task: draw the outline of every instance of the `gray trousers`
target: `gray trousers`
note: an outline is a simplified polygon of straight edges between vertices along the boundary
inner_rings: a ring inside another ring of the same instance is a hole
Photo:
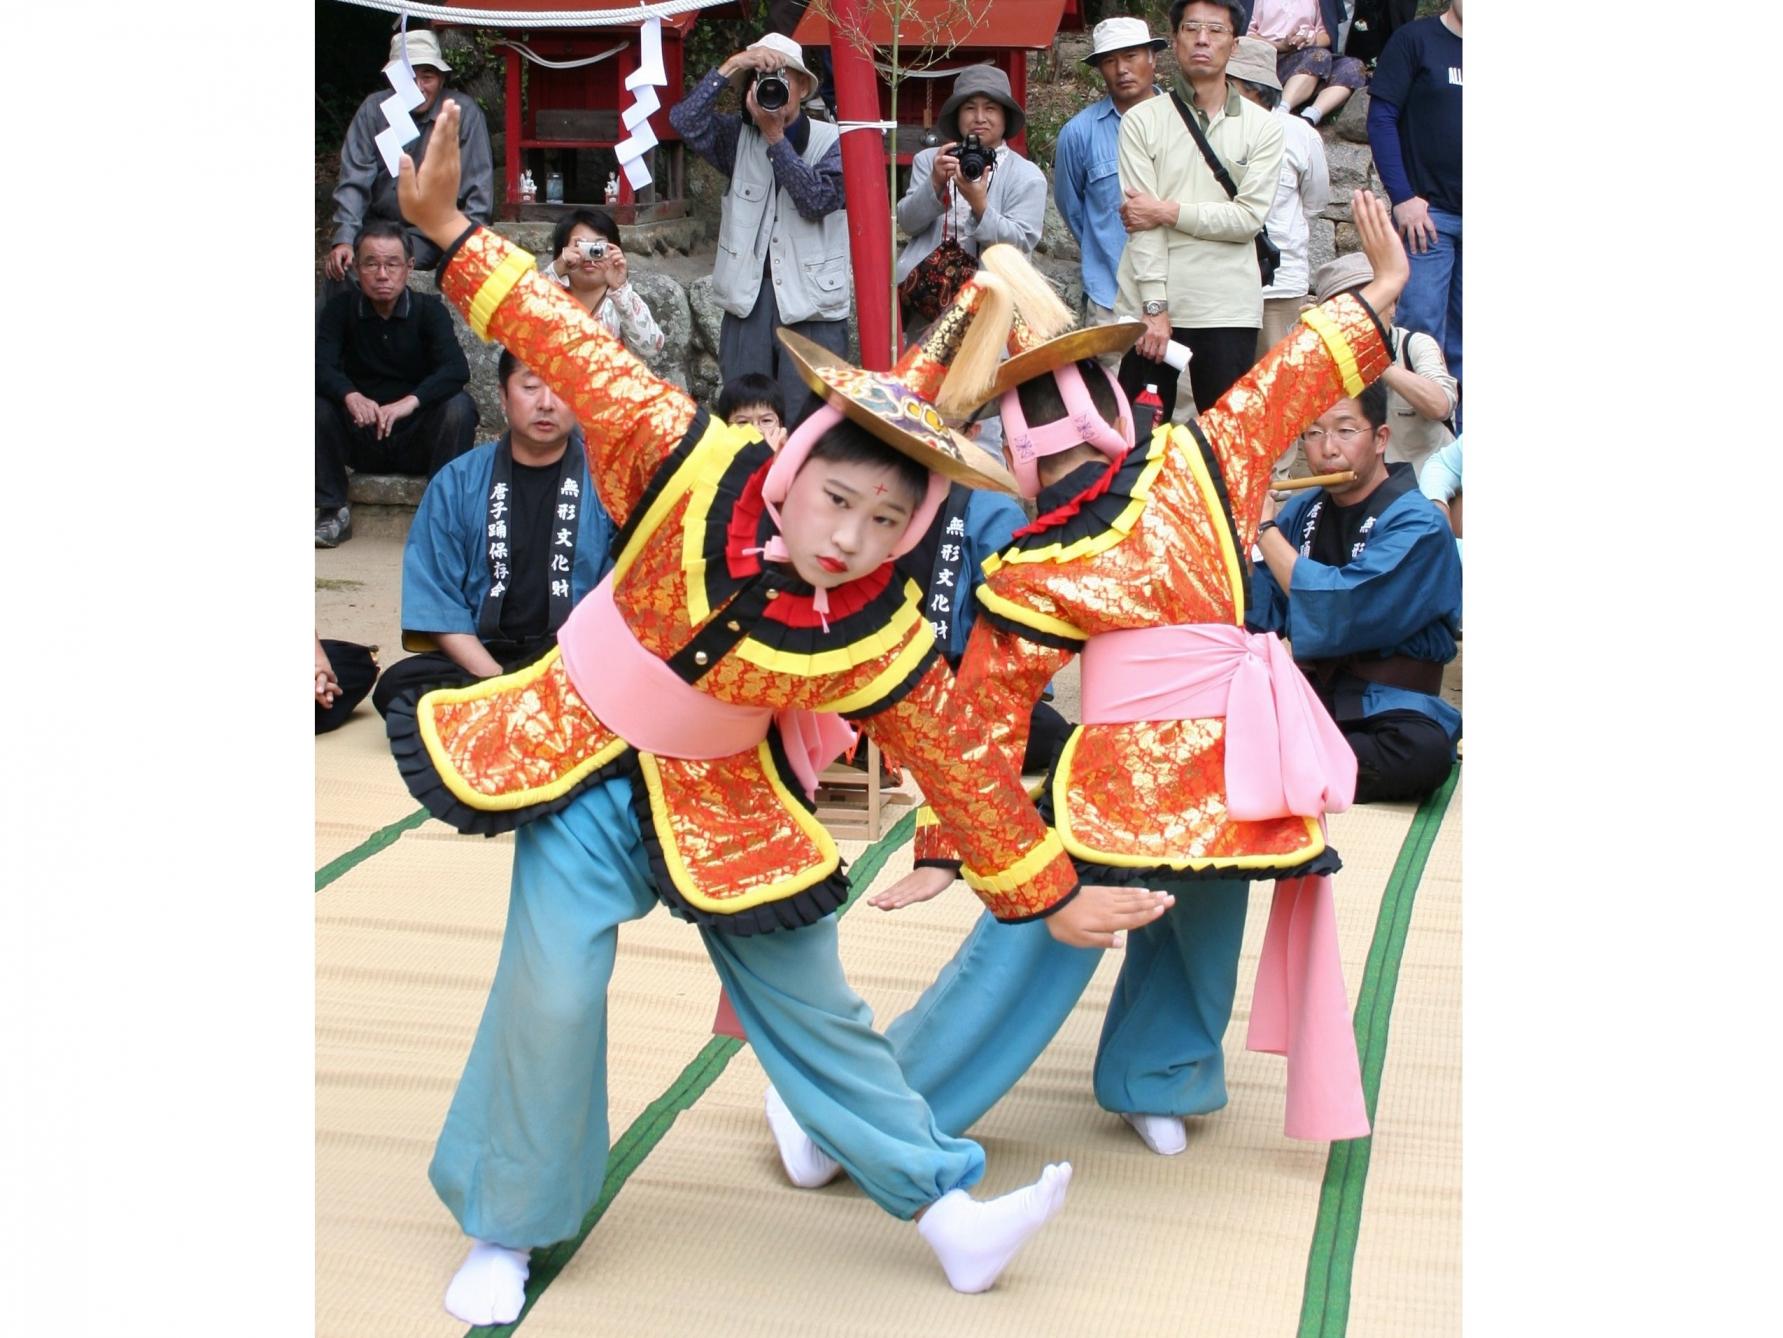
[[[721,379],[725,383],[750,372],[767,375],[779,384],[785,401],[785,423],[789,428],[797,423],[815,399],[775,335],[781,325],[772,284],[764,279],[756,305],[747,317],[739,318],[725,312],[721,321],[718,356]],[[847,320],[809,320],[791,324],[789,328],[844,358],[847,352]]]

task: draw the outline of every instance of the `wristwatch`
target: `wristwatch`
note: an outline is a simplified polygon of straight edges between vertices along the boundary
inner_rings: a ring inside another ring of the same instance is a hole
[[[1167,310],[1167,302],[1158,300],[1143,302],[1142,307],[1142,313],[1148,317],[1165,314]]]
[[[1270,520],[1265,520],[1260,523],[1256,532],[1256,541],[1259,545],[1264,533],[1270,530],[1279,530],[1279,523],[1271,518]]]

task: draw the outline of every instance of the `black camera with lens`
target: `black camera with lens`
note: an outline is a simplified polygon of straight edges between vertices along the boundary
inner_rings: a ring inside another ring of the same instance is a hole
[[[775,71],[759,74],[754,85],[755,100],[758,106],[767,111],[778,111],[786,106],[790,97],[790,90],[783,72]]]
[[[990,169],[994,156],[993,152],[984,148],[978,135],[969,133],[964,140],[946,152],[959,161],[961,177],[966,180],[976,182]]]

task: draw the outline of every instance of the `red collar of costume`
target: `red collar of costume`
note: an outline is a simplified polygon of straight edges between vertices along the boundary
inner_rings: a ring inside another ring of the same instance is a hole
[[[1035,521],[1015,531],[1011,538],[1020,538],[1038,534],[1075,516],[1082,506],[1106,493],[1126,458],[1125,453],[1109,462],[1106,468],[1094,483],[1058,508],[1038,516]]]

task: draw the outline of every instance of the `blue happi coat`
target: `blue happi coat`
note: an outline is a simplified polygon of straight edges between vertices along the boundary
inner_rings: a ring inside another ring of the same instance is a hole
[[[1462,572],[1452,532],[1432,503],[1413,488],[1390,503],[1371,526],[1363,552],[1338,567],[1317,561],[1305,553],[1302,533],[1308,513],[1323,491],[1301,492],[1284,505],[1277,518],[1282,533],[1302,551],[1292,571],[1292,596],[1284,593],[1264,563],[1254,563],[1246,622],[1252,631],[1274,631],[1290,641],[1295,659],[1305,661],[1357,655],[1402,655],[1443,665],[1456,656],[1462,601]],[[1405,688],[1367,682],[1362,687],[1364,718],[1390,710],[1414,710],[1438,722],[1453,742],[1461,738],[1462,713],[1440,697]]]
[[[491,582],[487,529],[488,506],[498,442],[490,440],[451,461],[429,482],[408,533],[403,562],[402,626],[405,633],[477,633],[479,613]],[[616,529],[600,503],[584,462],[579,480],[581,501],[575,522],[579,527],[571,576],[571,601],[577,601],[598,584],[612,565],[610,549]]]

